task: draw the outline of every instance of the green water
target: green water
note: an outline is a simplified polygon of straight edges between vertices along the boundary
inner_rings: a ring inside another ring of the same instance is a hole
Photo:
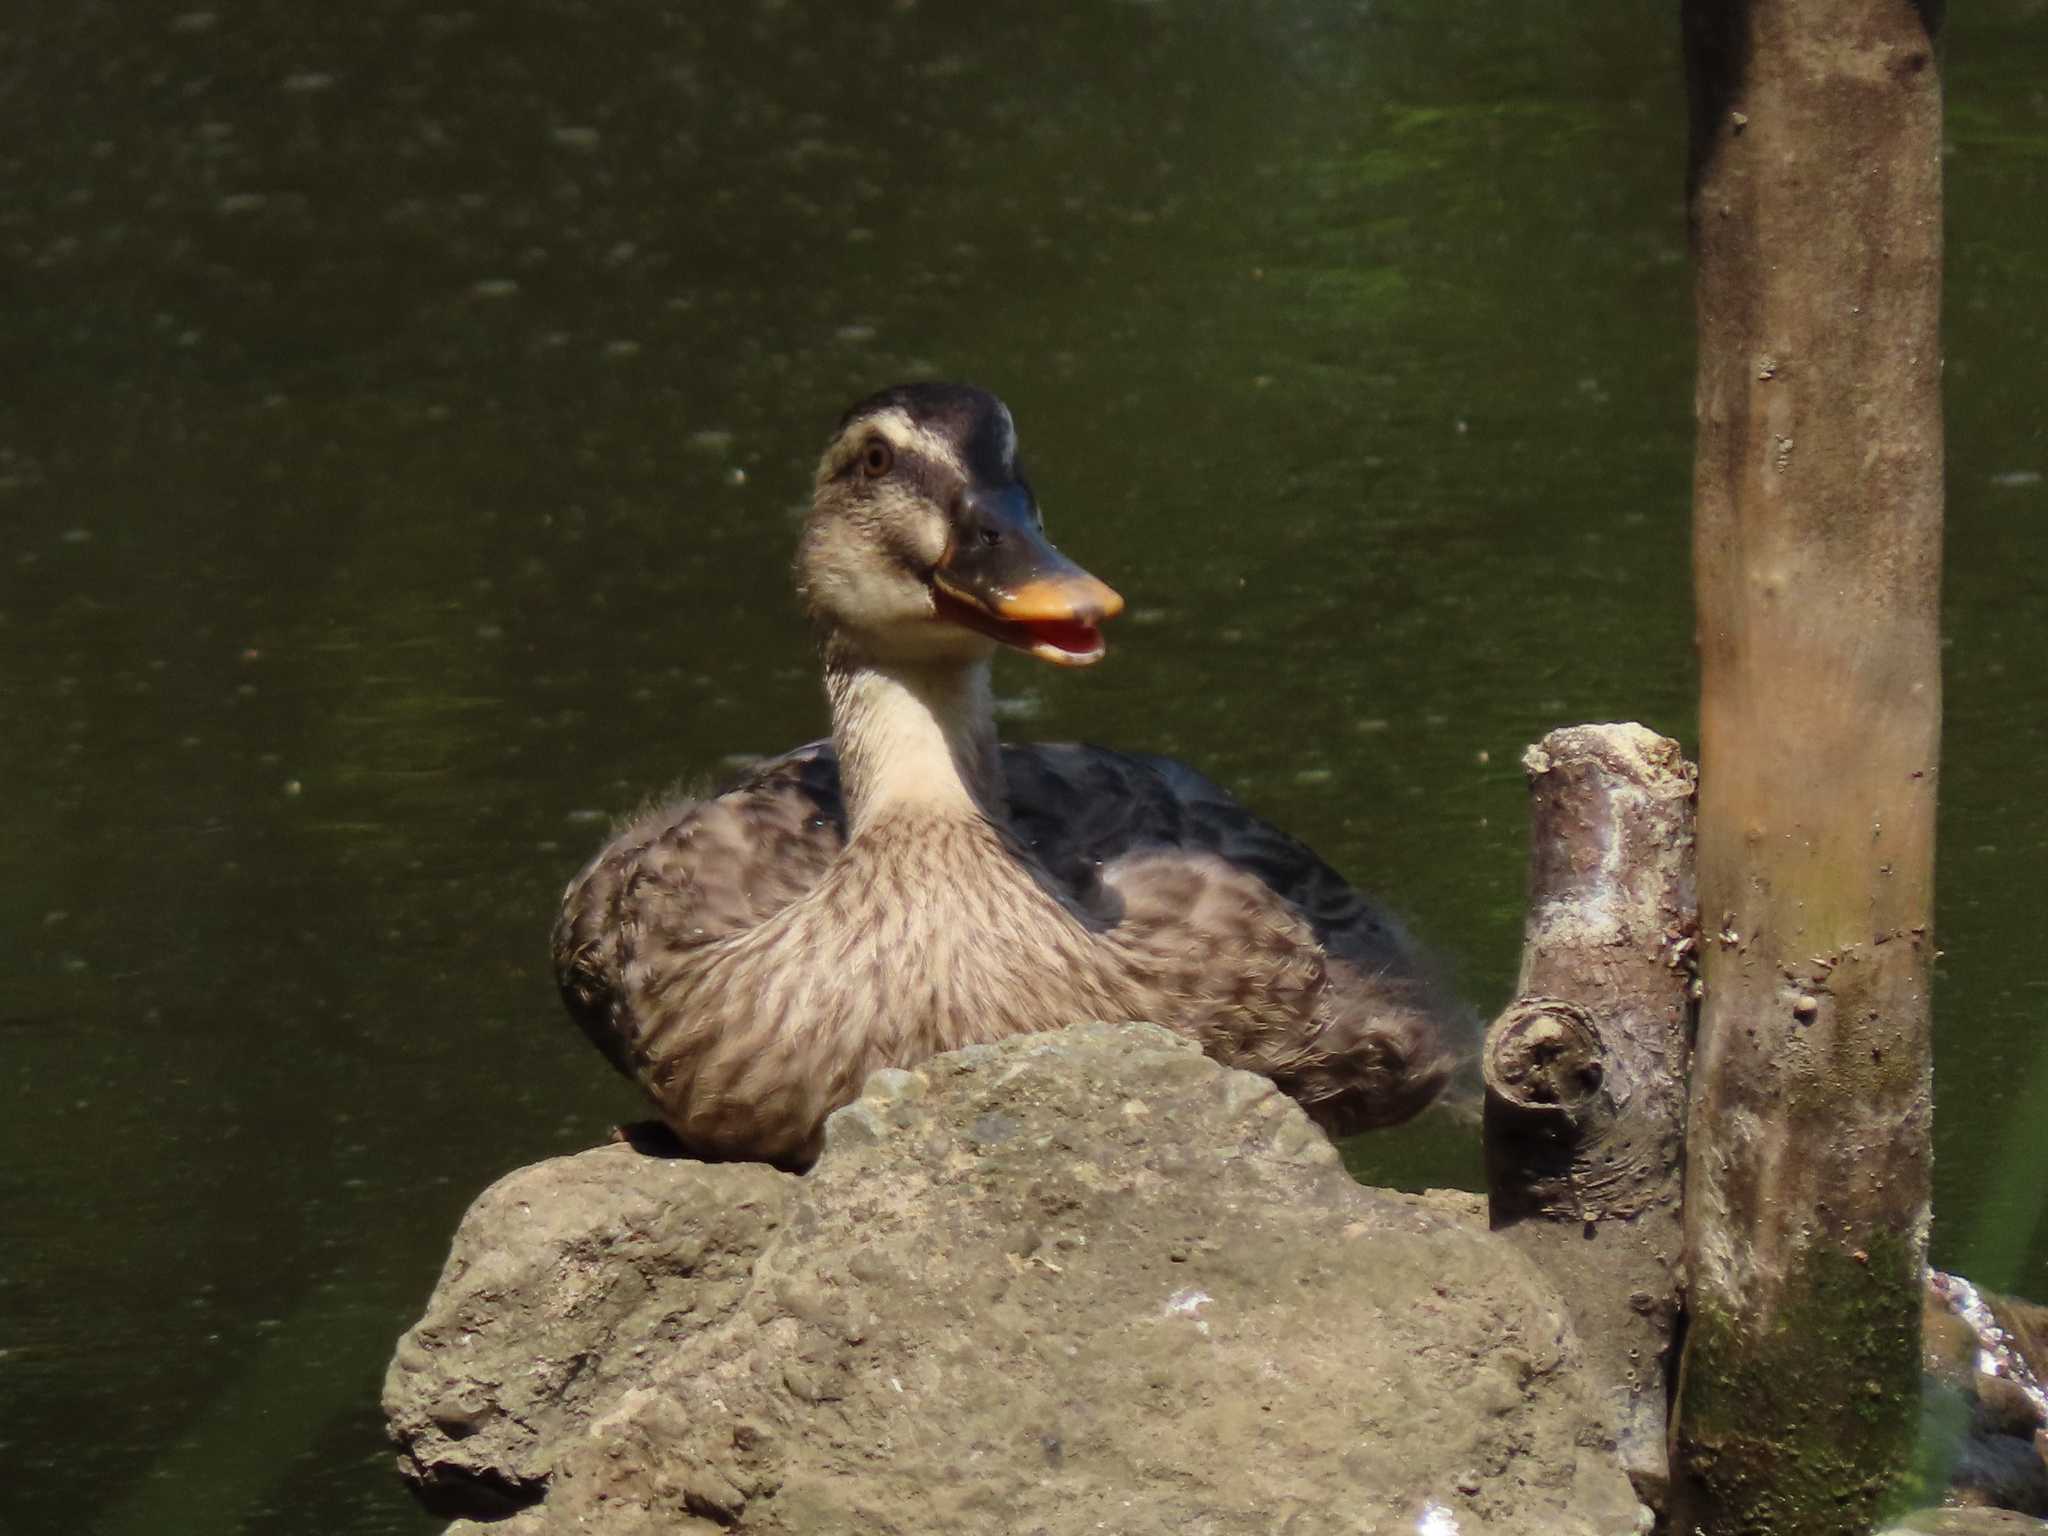
[[[498,1172],[594,1141],[638,1105],[558,1016],[544,956],[555,893],[616,812],[649,790],[818,733],[824,718],[785,568],[811,456],[843,403],[905,375],[971,377],[1008,397],[1056,537],[1132,599],[1105,666],[1077,676],[1007,660],[1009,730],[1184,754],[1403,907],[1482,1008],[1504,999],[1519,940],[1524,825],[1519,748],[1554,723],[1629,716],[1691,738],[1688,555],[1690,361],[1675,38],[1663,8],[1612,4],[875,4],[137,5],[11,0],[0,42],[0,785],[0,1532],[430,1531],[391,1475],[375,1401],[383,1360],[427,1293],[463,1205]],[[2048,1296],[2042,1169],[2048,1165],[2048,987],[2025,889],[2048,851],[2048,525],[2039,377],[2048,240],[2048,36],[2039,0],[1984,0],[1951,16],[1949,725],[1944,810],[1937,1257],[1987,1283]],[[1371,1145],[1366,1161],[1412,1182],[1475,1179],[1475,1149],[1439,1128]]]

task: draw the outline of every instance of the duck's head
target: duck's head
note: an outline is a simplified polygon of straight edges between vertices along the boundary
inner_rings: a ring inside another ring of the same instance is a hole
[[[813,505],[799,548],[796,573],[805,604],[832,644],[879,663],[962,663],[985,658],[997,642],[1063,666],[1088,666],[1105,654],[1100,625],[1123,608],[1121,596],[1055,549],[1016,458],[1016,434],[1009,411],[997,397],[970,386],[928,383],[896,386],[859,402],[844,415],[818,467]]]

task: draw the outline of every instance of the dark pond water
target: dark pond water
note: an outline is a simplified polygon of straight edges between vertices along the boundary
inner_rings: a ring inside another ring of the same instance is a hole
[[[1482,1007],[1503,1000],[1517,948],[1524,848],[1519,748],[1553,723],[1632,716],[1691,739],[1687,506],[1691,366],[1675,45],[1664,7],[1576,4],[882,4],[343,6],[11,0],[0,21],[0,784],[0,1531],[427,1531],[389,1471],[374,1399],[388,1348],[424,1298],[464,1204],[502,1170],[593,1141],[638,1106],[559,1018],[544,960],[554,895],[613,813],[652,789],[818,733],[824,715],[784,573],[811,457],[844,402],[904,375],[972,377],[1011,400],[1056,533],[1134,601],[1106,666],[1080,676],[1005,662],[1011,731],[1171,750],[1199,763],[1404,907]],[[2048,37],[2039,0],[1980,0],[1951,19],[1951,652],[1943,858],[1938,1257],[1988,1283],[2047,1295],[2048,989],[2030,888],[2048,853],[2048,486],[2039,380],[2048,240]],[[1364,1145],[1363,1170],[1412,1183],[1476,1180],[1470,1139],[1435,1127]]]

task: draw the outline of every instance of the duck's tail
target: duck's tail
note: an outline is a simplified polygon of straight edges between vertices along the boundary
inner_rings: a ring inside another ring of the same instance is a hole
[[[637,891],[645,886],[647,859],[664,834],[687,813],[688,802],[672,802],[645,810],[631,819],[566,886],[550,940],[557,988],[571,1017],[616,1068],[631,1077],[635,1071],[618,1014],[625,995],[625,969],[639,925],[633,910]]]

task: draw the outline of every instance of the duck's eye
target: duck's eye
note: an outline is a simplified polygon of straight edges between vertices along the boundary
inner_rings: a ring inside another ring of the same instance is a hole
[[[885,440],[878,438],[871,438],[862,449],[861,468],[868,478],[878,478],[888,473],[893,465],[893,451]]]

